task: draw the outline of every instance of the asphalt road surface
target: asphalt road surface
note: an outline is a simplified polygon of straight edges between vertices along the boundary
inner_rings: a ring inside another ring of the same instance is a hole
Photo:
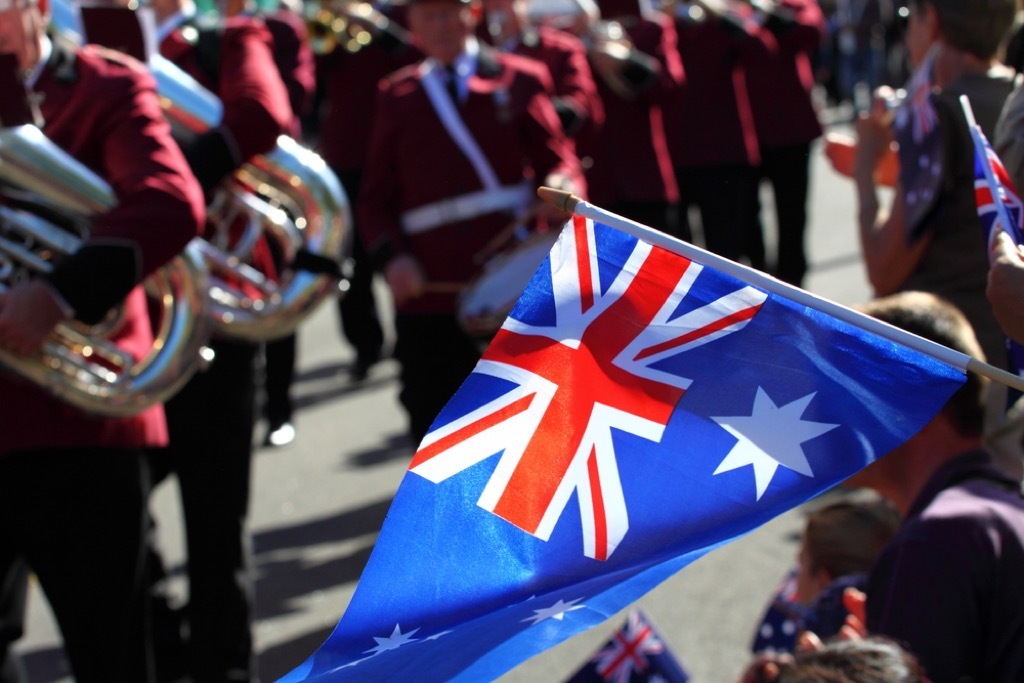
[[[276,449],[260,448],[255,455],[251,521],[255,557],[257,622],[255,632],[261,681],[273,681],[303,661],[328,635],[348,603],[413,449],[404,435],[404,420],[397,403],[396,365],[390,360],[375,366],[363,384],[351,384],[346,374],[353,355],[340,336],[336,307],[330,302],[301,329],[299,366],[295,388],[298,436],[294,444]],[[799,508],[697,561],[638,601],[696,683],[734,682],[747,660],[752,632],[771,593],[794,560],[804,512]],[[805,285],[810,291],[846,305],[864,300],[869,295],[857,248],[853,185],[829,169],[819,147],[815,147],[808,246],[812,268]],[[42,593],[33,586],[27,635],[16,645],[32,683],[70,681],[58,636]],[[508,683],[565,680],[623,621],[625,613],[526,662],[500,679]],[[180,577],[183,559],[177,492],[172,481],[157,490],[154,503],[166,556]],[[768,192],[764,215],[771,241],[772,209]],[[179,578],[174,586],[184,592],[184,581]]]

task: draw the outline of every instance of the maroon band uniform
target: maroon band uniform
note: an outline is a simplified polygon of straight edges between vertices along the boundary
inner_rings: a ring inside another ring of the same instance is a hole
[[[598,88],[606,115],[605,129],[597,137],[580,139],[581,157],[591,156],[593,164],[586,170],[592,201],[623,215],[664,231],[675,229],[674,211],[679,195],[668,146],[663,108],[686,79],[679,54],[675,28],[670,17],[660,12],[653,12],[642,17],[636,2],[600,2],[603,17],[621,23],[630,46],[631,54],[620,69],[613,82],[597,73]]]
[[[115,419],[90,416],[48,397],[38,389],[0,374],[0,399],[5,411],[0,457],[0,569],[25,558],[38,578],[59,624],[74,678],[79,681],[150,681],[151,675],[141,578],[146,512],[146,479],[142,447],[163,445],[168,439],[163,408],[159,405],[133,417]],[[116,194],[117,206],[91,223],[89,237],[74,254],[61,262],[47,278],[83,321],[93,322],[126,294],[123,323],[112,338],[138,358],[150,351],[152,333],[145,298],[137,283],[176,254],[198,233],[203,213],[202,194],[163,118],[152,77],[135,61],[91,46],[77,51],[44,40],[53,50],[32,88],[39,94],[46,136],[109,183]]]
[[[539,61],[548,68],[554,88],[554,104],[566,134],[574,138],[579,134],[597,135],[604,125],[604,111],[592,70],[587,60],[586,48],[580,39],[564,31],[544,25],[525,27],[514,43],[496,46],[500,49]],[[492,43],[485,28],[486,16],[477,30],[477,37]]]
[[[169,448],[153,453],[152,462],[158,476],[172,470],[177,477],[185,521],[189,587],[188,622],[184,658],[175,639],[157,640],[157,664],[163,673],[185,675],[196,681],[251,680],[256,673],[252,639],[253,586],[247,524],[256,394],[256,367],[260,345],[217,338],[210,344],[217,355],[207,371],[197,374],[166,406],[170,436]],[[159,52],[222,100],[223,116],[221,126],[181,143],[191,167],[208,195],[244,162],[275,147],[278,136],[288,131],[293,118],[287,92],[274,62],[271,34],[262,22],[244,17],[209,20],[182,13],[168,18],[159,29],[165,32]],[[252,257],[252,265],[272,276],[274,272],[273,258],[264,240]],[[154,605],[157,615],[168,613],[158,595]],[[162,633],[175,632],[158,621],[156,626]],[[185,672],[171,668],[186,663]]]
[[[749,204],[753,186],[757,183],[756,166],[760,163],[759,148],[745,75],[745,66],[752,61],[767,58],[770,48],[759,33],[749,34],[743,18],[714,16],[699,10],[694,3],[680,2],[674,9],[679,51],[686,74],[685,87],[678,89],[667,105],[665,115],[669,147],[681,195],[680,215],[681,231],[684,235],[691,231],[687,221],[687,208],[692,205],[699,207],[705,247],[732,260],[738,260],[744,253],[744,241],[753,211]]]
[[[480,45],[475,70],[465,81],[466,93],[458,104],[448,101],[494,173],[489,187],[446,128],[427,91],[428,80],[445,69],[430,59],[394,74],[382,85],[359,210],[359,226],[372,258],[382,267],[393,257],[408,253],[418,261],[429,283],[468,284],[481,270],[476,256],[515,219],[515,214],[533,201],[535,187],[552,172],[564,173],[581,190],[585,187],[577,159],[553,108],[551,77],[541,63]],[[395,354],[402,367],[401,400],[410,416],[413,438],[423,437],[436,414],[476,363],[480,352],[477,341],[460,330],[456,321],[456,293],[450,291],[430,291],[397,307]],[[439,97],[448,97],[441,84],[441,89]]]
[[[128,245],[133,256],[120,261],[120,272],[106,274],[112,280],[134,284],[179,253],[196,233],[197,222],[203,215],[201,194],[197,194],[194,179],[172,139],[154,94],[155,85],[138,64],[93,47],[72,54],[55,43],[54,53],[33,89],[39,93],[46,137],[109,182],[117,196],[117,206],[91,224],[89,238],[85,245]],[[43,448],[89,446],[136,447],[165,445],[167,434],[162,405],[158,405],[130,418],[96,418],[55,399],[42,390],[0,374],[0,404],[6,405],[4,434],[0,442],[0,454]],[[153,337],[142,288],[134,288],[125,303],[125,323],[112,339],[139,360],[150,350]],[[101,313],[119,300],[88,301],[99,292],[99,287],[76,277],[86,272],[69,263],[50,277],[64,298],[78,311],[99,307]],[[133,108],[128,105],[133,99],[140,102]]]

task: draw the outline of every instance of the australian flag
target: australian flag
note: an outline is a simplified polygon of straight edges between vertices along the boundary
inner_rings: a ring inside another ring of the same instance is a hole
[[[526,659],[616,614],[695,559],[824,491],[915,435],[965,379],[964,371],[681,254],[703,253],[680,243],[659,246],[578,214],[566,227],[477,366],[438,417],[414,455],[348,608],[324,645],[283,681],[491,681]]]
[[[986,243],[990,249],[1000,230],[1004,232],[1018,245],[1024,243],[1022,203],[1004,166],[979,126],[969,120],[969,125],[975,149],[975,197],[977,210]],[[1009,369],[1016,374],[1021,374],[1024,369],[1024,347],[1006,337]],[[1014,401],[1022,394],[1016,390],[1010,390],[1009,403]],[[965,107],[971,106],[966,102]]]
[[[999,230],[1004,231],[1018,245],[1024,242],[1024,232],[1022,232],[1022,203],[1005,168],[984,134],[977,124],[972,124],[971,131],[975,147],[975,198],[978,213],[986,239],[986,243],[990,246]]]
[[[929,218],[939,199],[944,172],[944,152],[938,113],[933,93],[935,56],[938,52],[934,47],[927,54],[912,75],[905,88],[906,95],[895,113],[892,127],[894,136],[899,145],[899,157],[900,163],[899,182],[904,191],[905,215],[905,227],[909,240],[914,241],[927,231]]]
[[[795,651],[797,638],[804,625],[807,609],[797,601],[797,573],[794,569],[785,578],[777,589],[765,612],[761,622],[756,629],[751,647],[753,654],[765,652],[780,653],[791,653]]]
[[[626,622],[566,683],[687,683],[690,678],[650,620],[640,608],[632,608],[629,613]]]

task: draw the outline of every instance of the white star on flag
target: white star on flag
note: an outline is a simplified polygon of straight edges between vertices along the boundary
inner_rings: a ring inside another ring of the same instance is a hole
[[[400,629],[400,625],[397,623],[390,637],[373,637],[378,646],[364,652],[377,654],[398,648],[409,643],[419,640],[411,637],[421,629],[418,628],[403,634]]]
[[[760,386],[758,387],[751,416],[711,417],[720,425],[739,440],[715,471],[715,475],[749,465],[753,466],[758,500],[762,497],[780,465],[809,477],[814,476],[800,444],[823,434],[840,425],[803,421],[801,415],[814,397],[814,392],[779,408]]]
[[[584,598],[578,598],[567,603],[560,599],[550,607],[537,610],[534,610],[534,615],[522,620],[524,622],[530,621],[534,624],[538,624],[542,621],[552,618],[560,621],[563,620],[567,612],[582,609],[585,605],[575,605]]]

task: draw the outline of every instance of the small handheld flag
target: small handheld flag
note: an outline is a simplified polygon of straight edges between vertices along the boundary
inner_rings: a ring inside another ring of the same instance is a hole
[[[960,100],[974,144],[975,154],[975,197],[978,214],[989,252],[999,232],[1003,231],[1018,245],[1024,243],[1024,212],[1021,201],[1005,168],[976,121],[967,96],[961,96]],[[1010,371],[1020,375],[1024,372],[1024,347],[1007,337],[1006,341]],[[1009,404],[1022,394],[1018,392],[1010,392]]]
[[[641,609],[633,608],[629,613],[626,622],[566,683],[687,683],[689,676],[668,647],[661,635]]]
[[[784,578],[767,607],[764,615],[754,634],[751,650],[754,654],[765,652],[782,653],[795,651],[797,637],[803,626],[806,610],[797,602],[796,570],[793,570]]]

